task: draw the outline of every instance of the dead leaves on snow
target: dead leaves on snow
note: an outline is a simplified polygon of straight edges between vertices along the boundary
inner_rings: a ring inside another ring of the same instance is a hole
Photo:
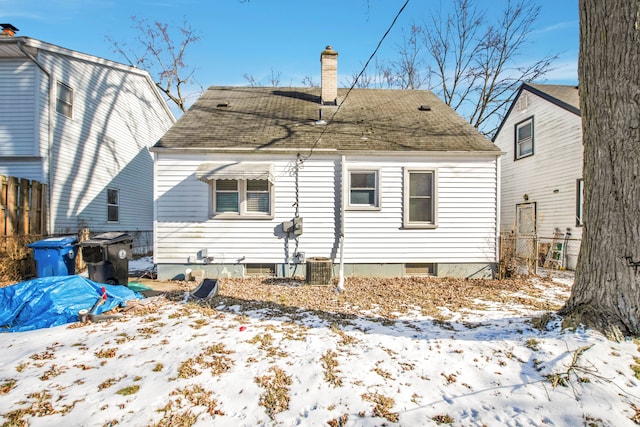
[[[272,375],[266,375],[255,378],[256,383],[261,387],[265,389],[264,393],[260,396],[259,405],[264,406],[270,418],[275,420],[275,415],[288,409],[290,400],[289,391],[289,387],[292,383],[291,377],[283,370],[276,366],[271,366],[270,371]]]
[[[446,311],[455,312],[471,309],[485,309],[487,303],[495,302],[503,304],[518,305],[539,310],[555,310],[561,308],[544,299],[543,290],[529,279],[496,280],[410,277],[406,278],[352,278],[345,279],[345,292],[337,294],[333,286],[307,286],[294,279],[270,279],[258,278],[236,279],[220,279],[218,296],[214,304],[229,306],[241,305],[244,309],[259,309],[288,314],[294,319],[301,316],[301,311],[312,311],[317,315],[333,322],[353,316],[363,316],[391,321],[406,313],[417,313],[443,320],[447,318]]]

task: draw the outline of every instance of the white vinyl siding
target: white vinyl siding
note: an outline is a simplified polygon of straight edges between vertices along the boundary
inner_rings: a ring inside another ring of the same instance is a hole
[[[36,123],[38,100],[36,67],[32,62],[10,59],[0,59],[0,156],[38,156],[37,146],[38,136]]]
[[[0,161],[0,175],[13,176],[32,180],[36,180],[42,183],[46,183],[46,180],[42,170],[42,162],[38,159],[31,161],[18,161],[4,162]]]
[[[154,144],[172,124],[171,118],[157,96],[155,88],[136,70],[131,71],[42,50],[38,58],[45,68],[52,70],[53,90],[51,104],[55,110],[56,94],[56,82],[63,81],[73,89],[73,118],[55,113],[51,114],[52,124],[51,159],[46,163],[52,166],[50,191],[51,195],[52,234],[87,226],[93,230],[108,231],[151,231],[153,227],[153,159],[148,147]],[[107,187],[119,189],[118,222],[108,221],[108,208]],[[41,98],[48,99],[47,84],[43,84]],[[43,115],[41,125],[46,126],[47,115]]]
[[[516,205],[527,202],[535,202],[537,211],[537,234],[541,237],[552,237],[555,227],[564,230],[572,228],[572,238],[581,238],[582,228],[576,226],[577,180],[582,178],[582,140],[581,117],[554,104],[532,93],[528,93],[528,106],[526,111],[519,112],[514,108],[504,122],[500,132],[495,139],[496,144],[504,153],[501,164],[501,232],[516,231]],[[514,141],[514,125],[535,116],[535,155],[516,160]]]
[[[440,160],[422,161],[407,157],[390,160],[383,157],[348,157],[344,176],[347,181],[349,170],[370,170],[373,162],[379,172],[380,210],[345,210],[344,258],[347,263],[495,262],[496,222],[497,160],[493,158],[444,158]],[[296,157],[265,155],[261,156],[215,155],[215,162],[250,162],[263,161],[274,166],[274,203],[273,218],[268,220],[252,219],[222,222],[209,218],[210,191],[207,183],[196,180],[195,171],[203,161],[214,161],[197,155],[157,153],[156,166],[156,244],[154,255],[157,263],[183,263],[203,250],[217,263],[282,263],[286,253],[293,254],[293,242],[288,249],[280,226],[295,216],[297,203],[304,227],[297,249],[309,257],[326,257],[337,260],[339,248],[341,172],[341,159],[319,155],[307,160],[300,171],[297,198],[295,176],[289,172]],[[403,186],[405,169],[438,170],[438,229],[403,229]],[[347,195],[350,187],[345,181],[344,190]]]

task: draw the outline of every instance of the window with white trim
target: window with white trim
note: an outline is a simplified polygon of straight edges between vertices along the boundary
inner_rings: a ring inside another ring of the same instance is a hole
[[[515,158],[516,160],[533,155],[534,149],[534,133],[533,116],[515,125]]]
[[[583,179],[578,179],[576,187],[576,226],[580,227],[583,226],[583,222],[584,192],[584,186]]]
[[[435,170],[417,170],[405,169],[404,186],[404,227],[411,228],[433,228],[437,226],[437,199],[436,195],[437,181],[437,175]]]
[[[273,216],[272,207],[272,193],[273,187],[268,180],[220,179],[218,180],[212,180],[213,194],[213,213],[215,216],[228,217],[244,217],[249,216],[262,217],[260,216],[269,217]]]
[[[115,189],[107,189],[107,217],[108,222],[119,222],[119,190]]]
[[[348,207],[354,209],[380,208],[379,195],[379,172],[376,170],[351,170],[349,173],[349,200]]]
[[[61,114],[65,115],[67,117],[71,118],[73,111],[73,90],[67,85],[61,82],[57,82],[56,99],[56,111]]]

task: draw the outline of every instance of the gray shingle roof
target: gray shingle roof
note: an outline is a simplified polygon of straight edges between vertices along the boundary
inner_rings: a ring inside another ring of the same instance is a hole
[[[579,111],[580,107],[578,86],[574,85],[564,85],[542,84],[536,84],[530,83],[527,85],[561,102],[570,106]]]
[[[500,153],[496,146],[429,91],[369,89],[353,89],[336,114],[337,106],[321,106],[319,102],[320,88],[242,87],[210,87],[158,142],[153,149],[243,149],[253,151],[312,149],[333,149],[339,151],[477,151]],[[338,103],[345,98],[348,89],[338,89]],[[317,124],[320,108],[327,125]],[[428,106],[430,111],[424,111],[421,106]]]

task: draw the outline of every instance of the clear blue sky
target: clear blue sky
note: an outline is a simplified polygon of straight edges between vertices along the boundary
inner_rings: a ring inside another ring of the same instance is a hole
[[[0,0],[0,22],[10,23],[20,29],[18,36],[26,36],[74,50],[122,62],[106,39],[107,34],[117,40],[127,41],[135,36],[131,16],[178,26],[186,19],[202,38],[188,53],[186,63],[196,69],[195,75],[202,86],[219,85],[248,85],[242,75],[249,74],[264,85],[269,85],[271,70],[281,73],[281,86],[303,86],[302,79],[307,75],[319,82],[319,54],[327,44],[339,52],[339,81],[342,86],[359,72],[405,0],[325,0],[317,2],[306,0],[107,0]],[[537,0],[542,9],[535,31],[531,36],[529,50],[519,59],[524,62],[552,54],[559,54],[554,71],[547,76],[547,83],[576,84],[579,33],[577,0]],[[377,55],[382,60],[391,60],[411,22],[425,23],[431,9],[450,8],[451,0],[411,0]],[[497,13],[505,6],[507,0],[476,0],[479,6]]]

